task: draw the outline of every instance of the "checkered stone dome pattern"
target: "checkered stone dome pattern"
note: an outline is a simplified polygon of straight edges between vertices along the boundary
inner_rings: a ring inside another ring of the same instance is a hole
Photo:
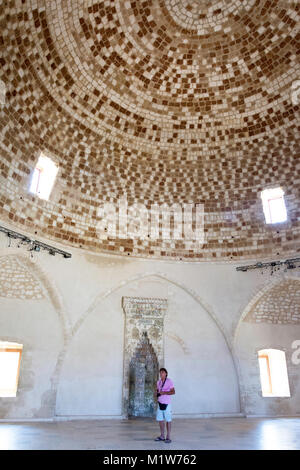
[[[291,87],[300,79],[299,54],[299,2],[287,0],[103,0],[4,0],[0,6],[1,91],[0,196],[1,219],[30,232],[70,245],[96,251],[146,257],[190,260],[243,259],[295,253],[299,246],[299,108],[297,91]],[[97,233],[98,207],[107,202],[116,204],[125,194],[129,205],[140,203],[150,208],[151,204],[203,204],[205,240],[201,248],[192,240],[120,238],[111,236],[100,240]],[[49,202],[28,193],[30,179],[40,152],[50,156],[60,168]],[[288,213],[288,221],[278,225],[266,226],[260,198],[260,190],[280,185],[284,189]]]

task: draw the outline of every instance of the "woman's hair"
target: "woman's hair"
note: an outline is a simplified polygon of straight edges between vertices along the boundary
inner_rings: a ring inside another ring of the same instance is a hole
[[[168,375],[168,373],[166,369],[164,368],[160,368],[160,372],[163,371],[165,371],[166,375],[167,377]]]

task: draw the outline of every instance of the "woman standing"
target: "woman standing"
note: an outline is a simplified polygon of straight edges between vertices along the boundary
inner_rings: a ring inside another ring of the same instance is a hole
[[[156,419],[159,422],[161,435],[154,440],[157,441],[164,441],[167,443],[171,443],[171,423],[172,419],[171,400],[171,395],[174,395],[175,393],[174,385],[171,379],[168,378],[168,371],[164,368],[160,368],[160,380],[157,381],[157,395],[158,403]],[[166,422],[167,431],[166,440],[165,438],[165,420]]]

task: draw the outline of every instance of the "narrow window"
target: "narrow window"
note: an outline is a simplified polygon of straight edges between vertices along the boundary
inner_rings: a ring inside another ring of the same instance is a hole
[[[266,349],[258,352],[258,356],[262,394],[265,397],[290,397],[290,393],[286,362],[285,352],[280,350],[272,349]]]
[[[38,161],[33,173],[30,186],[30,192],[35,194],[39,196],[40,198],[48,200],[55,181],[56,176],[58,171],[58,166],[48,157],[42,154],[39,157]]]
[[[0,397],[16,397],[17,390],[19,377],[21,357],[23,345],[17,343],[13,343],[0,341]]]
[[[284,197],[284,193],[281,187],[277,187],[279,188],[267,189],[261,192],[261,195],[266,222],[266,223],[270,224],[287,221],[287,214]]]

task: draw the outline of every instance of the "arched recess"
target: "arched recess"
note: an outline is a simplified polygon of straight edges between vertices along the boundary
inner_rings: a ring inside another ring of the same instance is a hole
[[[99,294],[75,325],[73,330],[74,334],[63,358],[57,394],[56,414],[63,416],[84,415],[107,416],[122,416],[123,355],[124,339],[124,318],[121,305],[121,296],[134,295],[149,297],[153,294],[148,284],[155,280],[162,285],[164,290],[159,296],[170,300],[170,304],[165,325],[164,335],[166,359],[174,380],[178,383],[178,396],[174,402],[174,413],[180,415],[209,414],[216,415],[240,413],[239,383],[230,346],[223,329],[216,318],[211,308],[193,291],[163,273],[147,272],[123,281],[109,290]],[[188,399],[184,390],[189,390],[190,395]],[[191,372],[186,378],[186,371]]]
[[[241,310],[239,320],[236,326],[233,337],[233,345],[234,345],[238,336],[240,328],[245,318],[249,313],[255,309],[255,307],[266,294],[271,291],[274,287],[278,286],[284,282],[289,280],[294,281],[300,281],[300,274],[297,273],[293,274],[283,274],[278,278],[271,280],[268,279],[263,287],[260,287],[256,293],[254,293],[247,303],[245,307]]]
[[[146,331],[142,337],[139,344],[134,353],[129,365],[129,399],[128,416],[153,416],[155,411],[156,403],[154,400],[154,391],[158,375],[158,362],[157,357],[148,337]]]
[[[10,249],[9,254],[6,250],[0,250],[0,262],[3,268],[7,267],[10,281],[5,284],[0,282],[2,296],[0,292],[0,312],[1,340],[23,343],[23,352],[21,362],[19,386],[16,398],[12,400],[1,399],[0,418],[49,418],[54,415],[56,394],[56,379],[57,361],[65,340],[70,333],[67,316],[59,291],[41,266],[39,262],[32,263],[26,254],[17,249]],[[10,288],[9,283],[14,284],[14,279],[18,281],[20,272],[22,281],[18,287],[22,287],[22,293],[16,289]],[[14,268],[9,271],[10,267]]]
[[[241,400],[242,409],[246,415],[253,416],[259,415],[266,416],[290,416],[299,415],[300,387],[299,367],[293,364],[292,357],[294,350],[292,346],[294,340],[300,337],[300,278],[297,274],[285,274],[276,279],[269,282],[254,295],[242,312],[235,330],[233,346],[240,378]],[[259,350],[274,349],[284,351],[286,355],[288,375],[292,397],[263,397],[261,386],[258,356]]]
[[[67,310],[64,304],[63,298],[54,282],[51,279],[50,275],[45,270],[37,259],[33,262],[29,259],[28,254],[22,253],[19,249],[11,248],[7,254],[7,249],[3,250],[0,250],[0,259],[7,258],[16,258],[24,267],[27,270],[35,277],[48,297],[58,315],[62,330],[65,337],[69,336],[71,333],[71,324]]]

